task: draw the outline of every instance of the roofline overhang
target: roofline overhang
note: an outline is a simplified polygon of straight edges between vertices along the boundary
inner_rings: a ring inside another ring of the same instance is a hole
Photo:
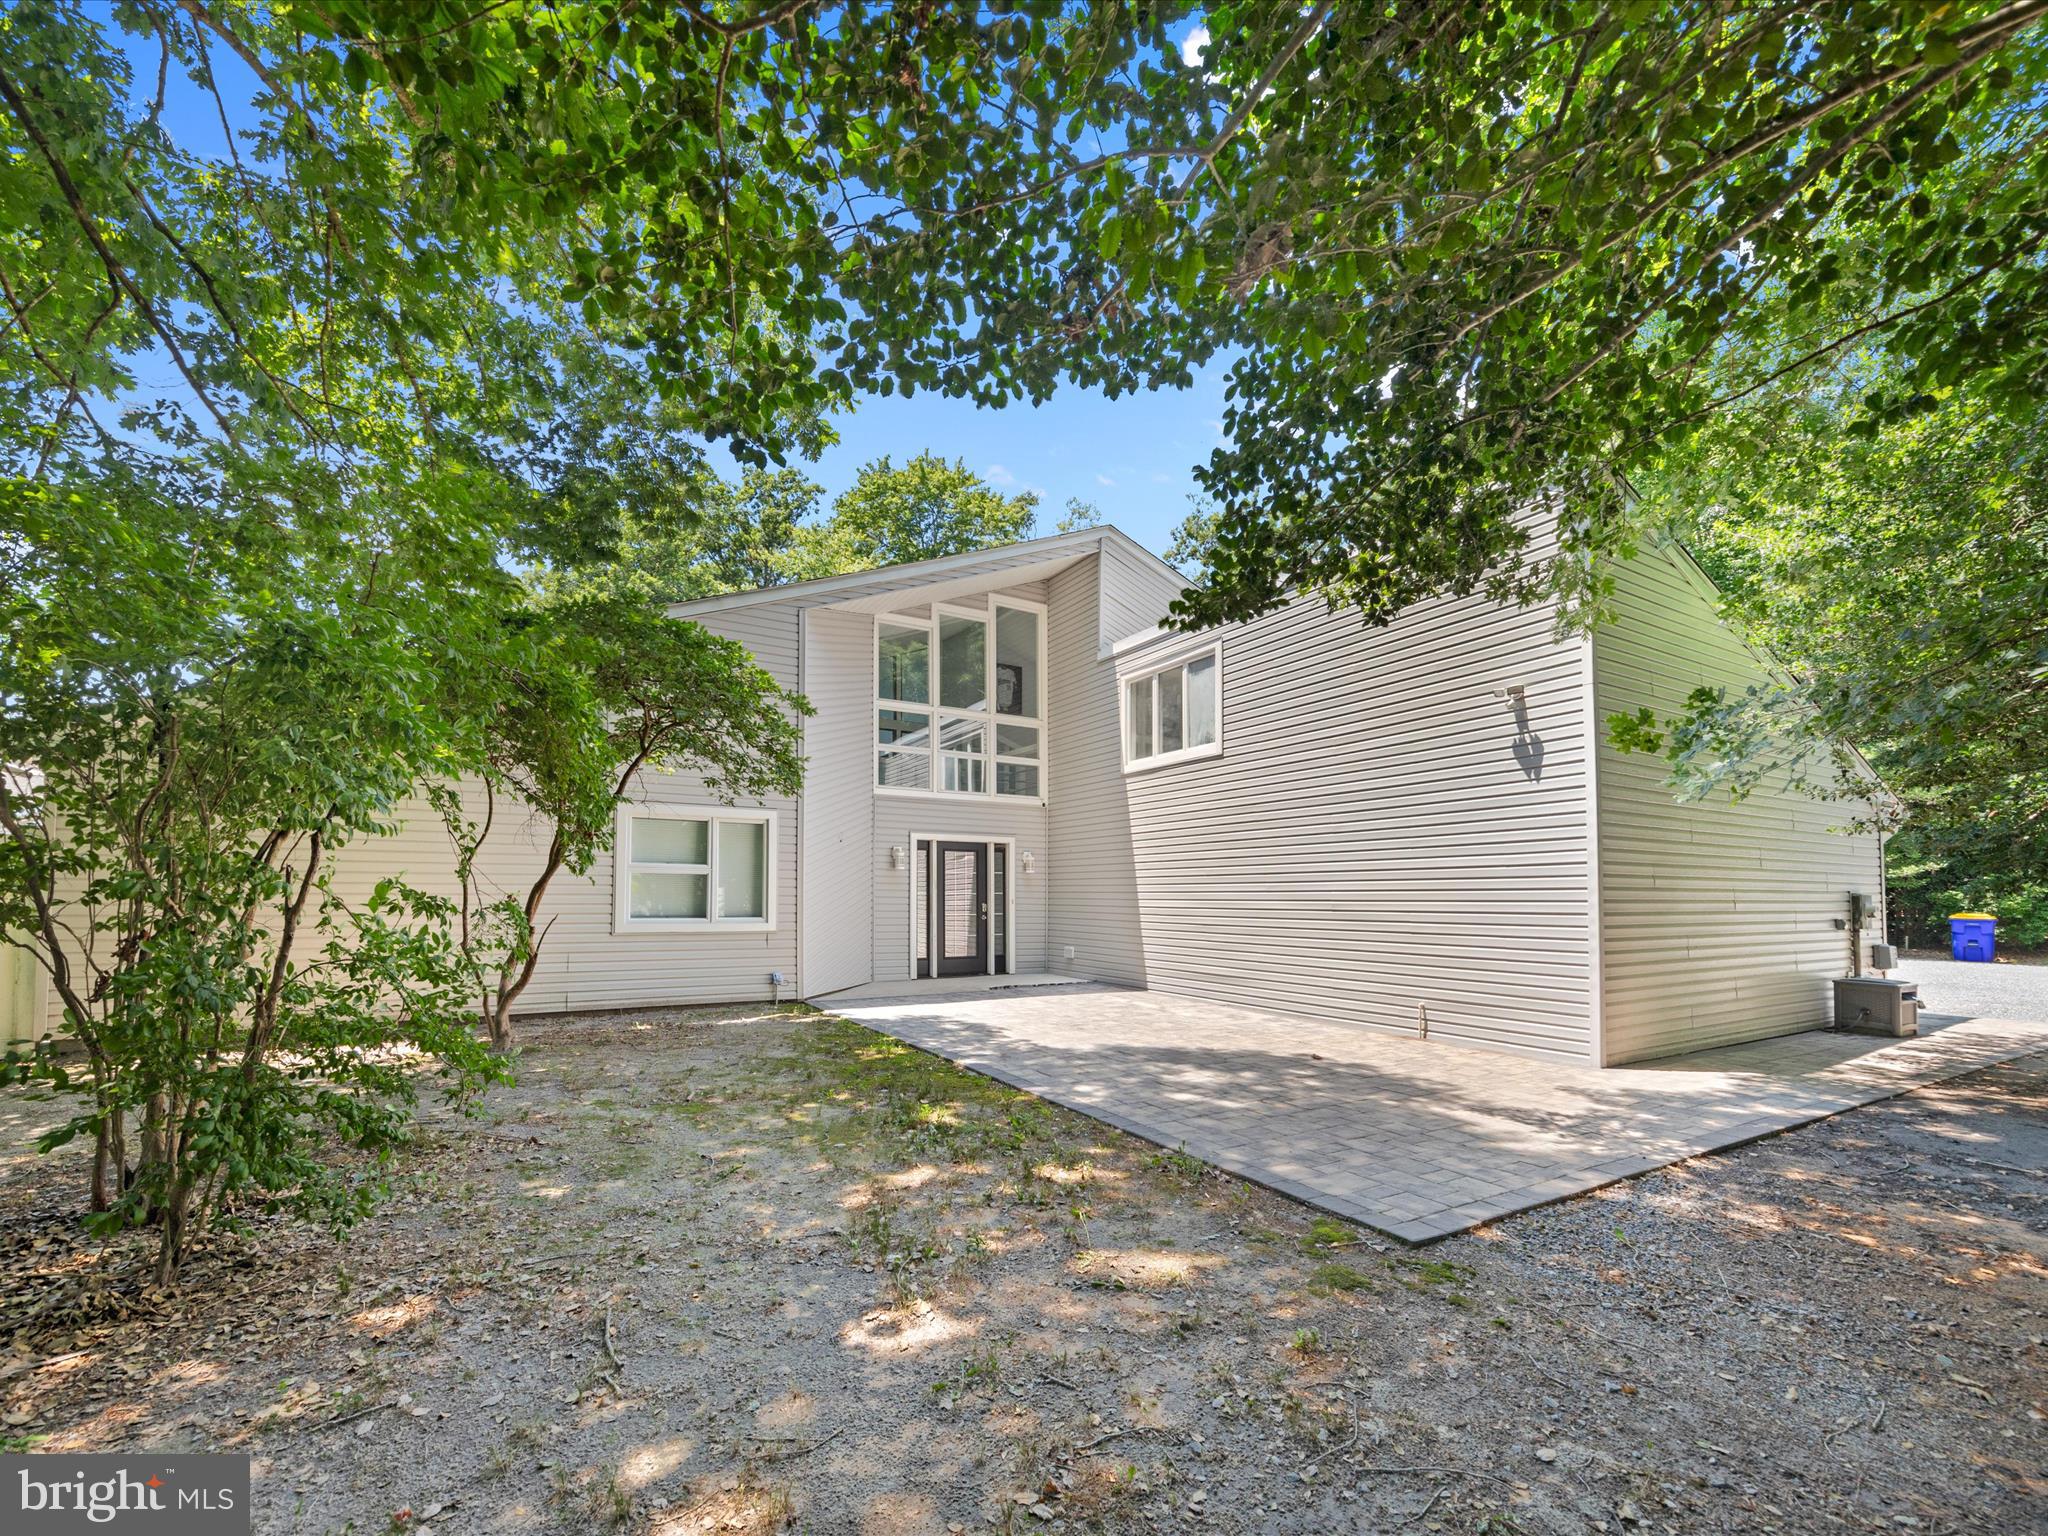
[[[1114,526],[1104,524],[1034,539],[918,561],[671,604],[664,610],[672,617],[687,618],[770,602],[795,600],[801,607],[828,604],[836,595],[895,582],[914,587],[953,574],[970,575],[976,566],[992,560],[1026,553],[1052,559],[1098,552],[1105,542],[1113,541],[1180,580],[1185,580],[1168,563]],[[1005,574],[1000,567],[992,575]]]

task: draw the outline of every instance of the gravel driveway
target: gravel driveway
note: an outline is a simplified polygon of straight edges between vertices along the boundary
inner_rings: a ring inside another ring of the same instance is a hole
[[[1924,1009],[1929,1013],[2024,1021],[2048,1021],[2048,966],[2022,963],[1967,963],[1908,954],[1895,974],[1919,982]]]

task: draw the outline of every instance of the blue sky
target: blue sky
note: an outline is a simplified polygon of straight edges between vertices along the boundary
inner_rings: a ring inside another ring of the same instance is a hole
[[[1109,522],[1155,551],[1164,552],[1176,525],[1188,514],[1193,471],[1219,440],[1227,363],[1219,361],[1199,373],[1189,390],[1140,393],[1111,400],[1099,392],[1067,385],[1043,406],[1016,404],[1000,409],[978,409],[970,402],[928,395],[865,398],[854,412],[834,420],[842,440],[803,470],[832,496],[850,485],[861,465],[885,454],[902,460],[927,450],[964,463],[1006,493],[1032,489],[1040,494],[1039,532],[1050,532],[1070,496],[1093,502]]]

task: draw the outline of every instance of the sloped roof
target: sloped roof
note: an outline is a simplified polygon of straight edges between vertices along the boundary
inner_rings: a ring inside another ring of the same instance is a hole
[[[1172,572],[1172,567],[1127,535],[1110,525],[1102,525],[953,555],[671,604],[666,611],[673,617],[691,617],[768,602],[795,601],[806,606],[852,604],[864,598],[908,590],[966,583],[998,573],[1029,581],[1098,551],[1111,540],[1162,570]]]

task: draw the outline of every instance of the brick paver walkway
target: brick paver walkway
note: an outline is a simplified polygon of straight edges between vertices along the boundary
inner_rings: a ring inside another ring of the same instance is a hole
[[[1897,1042],[1819,1031],[1606,1071],[1547,1063],[1458,1045],[1400,1039],[1349,1027],[1158,993],[1085,984],[974,995],[825,999],[823,1006],[894,1037],[1408,1242],[1424,1242],[1709,1151],[1728,1147],[2048,1046],[2048,1023],[1923,1018],[1921,1038]]]

